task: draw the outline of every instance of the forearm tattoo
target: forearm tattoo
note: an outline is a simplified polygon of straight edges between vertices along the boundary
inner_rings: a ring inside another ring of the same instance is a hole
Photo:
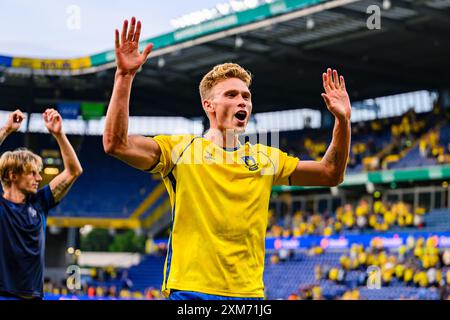
[[[55,200],[55,201],[59,201],[68,191],[73,183],[73,181],[62,180],[52,191],[53,196]]]
[[[1,128],[0,131],[0,145],[2,144],[8,135],[6,132],[7,131],[3,128]]]

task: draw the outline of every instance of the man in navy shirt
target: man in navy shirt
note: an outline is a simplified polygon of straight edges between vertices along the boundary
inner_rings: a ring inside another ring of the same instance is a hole
[[[65,169],[47,185],[38,190],[39,184],[42,180],[40,173],[42,166],[42,160],[39,156],[24,148],[3,153],[0,158],[0,178],[3,190],[0,200],[0,299],[5,298],[42,299],[43,295],[43,279],[46,219],[50,209],[56,206],[82,172],[82,168],[74,150],[62,129],[62,118],[55,109],[47,109],[43,114],[43,118],[46,128],[54,137],[59,145]],[[0,130],[0,145],[8,135],[18,130],[25,116],[19,109],[10,114],[6,123]]]

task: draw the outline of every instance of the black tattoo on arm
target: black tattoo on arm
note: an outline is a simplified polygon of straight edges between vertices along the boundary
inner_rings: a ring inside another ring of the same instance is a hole
[[[1,128],[0,131],[0,145],[2,144],[8,135],[8,134],[4,128]]]
[[[54,189],[51,190],[54,198],[56,202],[59,202],[67,193],[74,182],[74,180],[71,181],[67,180],[63,180],[55,186]]]

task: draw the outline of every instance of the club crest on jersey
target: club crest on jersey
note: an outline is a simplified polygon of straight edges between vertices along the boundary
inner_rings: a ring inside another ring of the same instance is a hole
[[[211,152],[207,151],[206,150],[206,154],[204,158],[207,160],[209,160],[214,161],[215,159]]]
[[[29,207],[28,210],[29,214],[31,218],[36,218],[37,216],[37,212],[33,207]]]
[[[244,162],[246,166],[250,171],[254,171],[258,170],[258,165],[255,160],[252,156],[245,156],[241,158]]]

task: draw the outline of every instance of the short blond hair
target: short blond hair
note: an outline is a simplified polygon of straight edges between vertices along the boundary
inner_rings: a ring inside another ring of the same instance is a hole
[[[9,174],[11,172],[19,175],[23,173],[27,173],[34,170],[38,172],[42,171],[42,158],[29,150],[25,148],[20,148],[13,151],[8,151],[2,154],[0,158],[0,175],[1,183],[3,188],[11,186],[11,182]]]
[[[239,65],[234,63],[224,63],[215,66],[203,77],[200,83],[199,88],[200,94],[202,101],[208,96],[212,88],[218,83],[229,78],[237,78],[243,81],[249,88],[252,81],[252,74],[247,70],[246,70]]]

